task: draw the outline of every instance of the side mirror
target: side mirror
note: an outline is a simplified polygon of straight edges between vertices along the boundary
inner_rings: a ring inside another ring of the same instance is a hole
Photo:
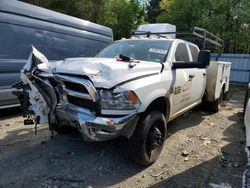
[[[198,55],[198,61],[197,59],[198,63],[200,63],[205,69],[208,65],[209,67],[210,61],[210,56],[211,52],[208,50],[201,50]]]
[[[201,50],[198,55],[198,60],[195,62],[173,62],[173,64],[172,69],[176,69],[193,68],[206,68],[210,63],[210,51],[206,50]]]

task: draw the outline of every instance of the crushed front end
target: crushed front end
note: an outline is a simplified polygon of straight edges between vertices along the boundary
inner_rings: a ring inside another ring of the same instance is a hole
[[[132,91],[121,91],[117,92],[100,88],[97,90],[88,75],[83,75],[68,73],[60,73],[56,72],[56,63],[49,63],[47,59],[39,52],[34,47],[26,65],[21,72],[21,77],[22,83],[15,85],[24,91],[16,93],[19,98],[26,118],[26,122],[33,122],[37,124],[44,124],[48,123],[51,130],[53,131],[53,125],[60,127],[68,126],[77,129],[82,134],[84,139],[90,141],[100,141],[109,140],[121,136],[130,137],[133,133],[138,119],[137,110],[140,102]]]

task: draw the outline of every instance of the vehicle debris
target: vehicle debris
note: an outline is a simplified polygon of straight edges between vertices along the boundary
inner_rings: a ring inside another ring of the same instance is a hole
[[[189,159],[190,158],[186,157],[185,156],[184,161],[188,161]]]
[[[151,176],[155,178],[163,174],[164,174],[163,170],[162,172],[160,172],[156,174],[150,174]]]
[[[183,150],[182,152],[182,156],[184,156],[185,157],[189,155],[189,152],[187,150]]]
[[[204,140],[203,145],[204,143],[204,147],[205,146],[209,144],[211,144],[211,141],[209,140]]]

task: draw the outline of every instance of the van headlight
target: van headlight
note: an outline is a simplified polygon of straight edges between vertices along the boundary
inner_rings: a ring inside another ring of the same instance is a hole
[[[137,96],[133,91],[129,91],[115,92],[108,90],[101,90],[99,91],[100,97],[101,108],[107,110],[134,110],[139,108],[140,102]]]

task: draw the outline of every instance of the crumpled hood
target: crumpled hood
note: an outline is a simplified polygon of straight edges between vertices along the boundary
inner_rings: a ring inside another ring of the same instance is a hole
[[[136,66],[130,67],[128,62],[117,61],[116,59],[110,58],[70,58],[63,61],[57,62],[55,72],[58,73],[65,73],[70,74],[85,75],[89,77],[96,87],[109,89],[119,84],[127,81],[133,79],[143,76],[150,75],[155,73],[159,73],[161,71],[162,65],[159,63],[140,61],[140,63],[131,63]]]

